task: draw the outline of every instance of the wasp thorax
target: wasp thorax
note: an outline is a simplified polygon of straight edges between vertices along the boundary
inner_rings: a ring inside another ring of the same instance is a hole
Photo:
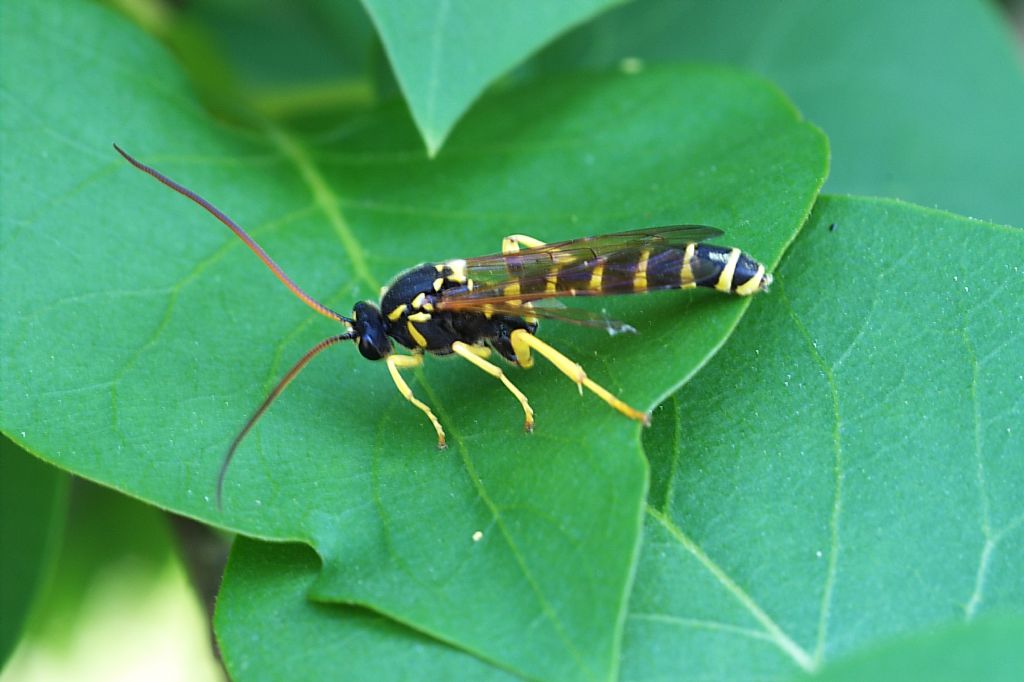
[[[353,331],[355,332],[359,350],[364,357],[371,360],[377,360],[386,357],[392,353],[392,348],[384,318],[376,305],[367,301],[363,301],[356,304],[353,309],[354,314]]]

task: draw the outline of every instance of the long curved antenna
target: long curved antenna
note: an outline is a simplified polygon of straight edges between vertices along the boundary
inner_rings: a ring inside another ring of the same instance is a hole
[[[248,420],[233,441],[222,463],[217,480],[216,495],[218,508],[221,508],[223,483],[228,468],[240,443],[259,419],[276,399],[314,356],[330,346],[342,341],[349,340],[356,336],[353,332],[343,334],[327,338],[319,343],[311,349],[293,366],[268,395],[259,407]]]
[[[194,192],[172,180],[155,169],[140,162],[127,153],[116,144],[113,144],[114,149],[133,166],[151,176],[163,184],[196,203],[206,210],[236,234],[264,263],[292,293],[318,313],[332,319],[351,324],[351,319],[341,315],[320,303],[307,294],[287,276],[277,263],[250,237],[248,233],[217,208]]]

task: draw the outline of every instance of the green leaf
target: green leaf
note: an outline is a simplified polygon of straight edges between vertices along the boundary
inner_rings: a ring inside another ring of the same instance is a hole
[[[964,621],[995,609],[1024,613],[1024,587],[1018,570],[1024,560],[1024,457],[1024,364],[1024,297],[1024,231],[962,218],[893,201],[824,197],[780,266],[772,293],[753,307],[719,355],[667,405],[645,443],[652,462],[652,481],[642,550],[623,643],[623,679],[776,679],[870,649],[889,638]]]
[[[327,139],[305,140],[273,128],[259,133],[229,129],[205,116],[167,55],[100,7],[42,3],[4,7],[4,105],[2,303],[3,384],[19,386],[0,397],[4,431],[21,433],[34,452],[59,466],[165,507],[259,537],[309,542],[325,562],[317,597],[361,604],[525,675],[562,679],[606,677],[615,671],[622,616],[637,548],[646,475],[637,427],[576,388],[549,365],[513,375],[539,413],[536,433],[524,436],[517,405],[500,384],[464,363],[436,361],[415,377],[413,389],[437,410],[453,446],[438,454],[429,425],[391,386],[385,369],[344,347],[317,360],[247,439],[228,475],[223,514],[213,503],[215,478],[226,445],[269,387],[314,342],[339,330],[297,303],[235,238],[206,214],[127,165],[108,147],[112,140],[207,196],[239,221],[310,291],[341,311],[414,262],[493,252],[507,233],[555,239],[644,225],[690,222],[726,227],[729,239],[773,267],[807,213],[825,173],[827,143],[772,87],[749,75],[711,67],[676,67],[639,74],[552,81],[485,100],[460,129],[441,160],[427,163],[401,109],[387,109]],[[545,339],[581,361],[593,378],[641,408],[652,407],[689,377],[725,339],[749,303],[703,290],[608,302],[609,313],[635,324],[642,333],[628,338],[545,324]]]
[[[513,3],[481,3],[470,0],[432,0],[414,3],[396,3],[379,0],[362,0],[378,31],[410,110],[430,155],[437,153],[457,121],[490,83],[524,59],[535,50],[565,30],[590,18],[619,0],[565,0],[554,3],[543,0],[523,0]]]
[[[825,682],[857,682],[863,680],[927,680],[931,682],[960,682],[964,680],[985,680],[989,682],[1012,682],[1019,679],[1024,666],[1024,652],[1019,644],[1024,640],[1024,619],[1019,615],[999,614],[984,616],[966,623],[959,623],[897,639],[860,654],[828,666],[818,674],[804,678]]]
[[[527,66],[534,72],[603,68],[691,60],[732,64],[758,71],[778,84],[830,138],[833,161],[827,191],[891,196],[1016,225],[1024,225],[1024,193],[1019,190],[1024,173],[1024,76],[1014,38],[994,3],[973,1],[887,0],[789,0],[785,2],[643,0],[619,7],[565,36]]]
[[[7,659],[20,639],[25,623],[38,594],[51,574],[54,554],[62,533],[66,500],[67,476],[23,451],[5,437],[0,437],[0,548],[0,611],[0,668]]]
[[[240,536],[234,544],[217,603],[216,630],[227,668],[235,680],[330,679],[361,680],[429,679],[488,680],[520,679],[460,651],[364,609],[309,601],[306,596],[320,569],[316,555],[304,545],[260,543]],[[266,627],[267,623],[287,624],[287,627]],[[253,631],[260,632],[259,642],[254,645]]]

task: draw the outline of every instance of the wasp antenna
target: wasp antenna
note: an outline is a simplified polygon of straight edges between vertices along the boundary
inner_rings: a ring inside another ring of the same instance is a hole
[[[174,181],[153,168],[142,163],[127,153],[115,143],[113,147],[126,160],[135,167],[202,207],[235,233],[265,264],[291,292],[315,311],[329,318],[351,324],[352,320],[334,311],[317,301],[306,293],[286,275],[282,269],[250,236],[247,232],[209,202],[194,192]]]
[[[217,481],[216,496],[218,509],[222,508],[222,497],[223,485],[228,468],[240,443],[259,419],[288,385],[315,356],[325,349],[339,342],[352,339],[356,336],[352,332],[327,338],[309,350],[288,372],[278,383],[248,420],[232,442],[221,465]]]

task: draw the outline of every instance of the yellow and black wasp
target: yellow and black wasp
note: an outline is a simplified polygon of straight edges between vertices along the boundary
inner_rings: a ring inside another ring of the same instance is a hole
[[[417,399],[399,371],[421,365],[425,354],[458,355],[500,381],[516,397],[525,415],[525,430],[532,431],[535,415],[526,396],[509,380],[501,368],[487,359],[493,351],[515,366],[531,368],[534,352],[544,357],[580,387],[588,389],[622,414],[647,425],[650,415],[631,407],[589,378],[582,367],[537,337],[538,319],[556,319],[613,331],[633,331],[629,326],[586,310],[550,306],[555,298],[628,294],[679,288],[706,287],[743,296],[767,289],[773,279],[763,265],[738,249],[702,243],[724,233],[716,228],[693,225],[657,227],[551,243],[518,234],[504,238],[501,254],[418,265],[402,273],[382,290],[380,305],[365,300],[355,304],[352,317],[343,316],[320,303],[301,290],[243,229],[204,199],[114,146],[128,162],[203,207],[241,238],[298,298],[322,315],[344,324],[346,332],[327,338],[312,348],[287,372],[237,434],[225,457],[216,486],[219,501],[225,473],[238,445],[268,407],[315,355],[341,341],[354,340],[361,354],[369,360],[383,360],[401,395],[425,414],[435,429],[440,449],[446,446],[444,429],[430,408]],[[397,354],[395,344],[411,350],[410,354]]]

